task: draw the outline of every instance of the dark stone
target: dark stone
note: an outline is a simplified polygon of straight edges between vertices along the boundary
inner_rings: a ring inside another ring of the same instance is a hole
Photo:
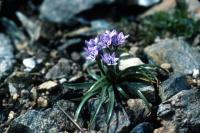
[[[45,78],[48,79],[57,79],[65,77],[68,77],[71,71],[71,68],[72,62],[69,60],[62,58],[62,60],[61,58],[55,66],[54,66],[46,73]]]
[[[157,114],[159,118],[160,116],[162,127],[163,125],[163,132],[187,133],[199,133],[200,131],[200,127],[199,129],[200,123],[200,108],[199,110],[200,102],[200,91],[191,89],[192,90],[183,90],[172,97],[166,101],[159,105],[158,111]]]
[[[130,122],[129,118],[127,114],[123,108],[115,108],[110,121],[109,125],[106,124],[106,119],[105,121],[106,115],[106,106],[104,106],[100,111],[98,115],[97,114],[96,123],[96,129],[101,131],[104,132],[110,133],[125,132],[127,131],[129,126],[130,126]],[[99,101],[94,99],[92,99],[89,101],[88,108],[89,106],[89,111],[91,118],[98,106]]]
[[[42,4],[40,9],[41,13],[41,17],[51,22],[58,23],[69,23],[73,18],[74,20],[75,15],[76,15],[83,11],[91,9],[94,6],[98,4],[106,3],[110,3],[114,1],[115,0],[83,0],[85,1],[79,0],[58,0],[60,1],[54,0],[44,0],[44,2]]]
[[[175,39],[167,39],[160,40],[154,44],[145,48],[145,51],[148,57],[158,64],[167,63],[171,64],[173,69],[175,73],[179,73],[188,74],[194,69],[199,69],[200,65],[200,55],[198,51],[189,46],[189,44],[183,40],[174,38]]]
[[[0,33],[0,81],[4,79],[7,76],[13,71],[14,57],[13,52],[13,48],[10,38],[4,34]]]
[[[168,79],[163,82],[162,83],[160,87],[159,88],[159,93],[162,100],[163,101],[167,100],[168,99],[177,93],[183,90],[187,90],[190,89],[190,85],[189,85],[185,76],[180,74],[175,74],[171,76],[170,75],[169,79]]]
[[[144,102],[142,99],[129,99],[127,102],[128,107],[127,110],[128,115],[132,123],[133,126],[134,124],[134,126],[146,120],[147,118],[147,114],[148,116],[149,111]]]
[[[31,110],[21,115],[15,119],[13,121],[9,130],[9,133],[13,133],[13,131],[27,131],[26,133],[33,133],[49,132],[52,130],[62,131],[66,130],[68,131],[72,131],[76,129],[72,122],[70,121],[60,109],[57,104],[59,104],[62,109],[66,111],[70,116],[73,116],[76,108],[75,104],[69,101],[61,100],[62,101],[58,101],[52,108],[47,109],[44,111]]]
[[[153,128],[152,124],[151,124],[148,122],[144,122],[139,124],[135,127],[134,128],[130,133],[153,133],[154,128]]]

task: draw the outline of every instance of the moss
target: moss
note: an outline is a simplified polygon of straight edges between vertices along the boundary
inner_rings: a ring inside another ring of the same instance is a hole
[[[183,3],[178,3],[178,6],[171,12],[159,12],[145,18],[140,21],[139,29],[138,34],[139,39],[145,40],[146,45],[147,44],[153,42],[156,36],[157,37],[158,36],[162,38],[167,36],[171,37],[174,36],[176,37],[181,36],[187,39],[194,37],[194,35],[200,32],[200,22],[195,20],[191,18],[190,17],[187,12],[187,6]]]

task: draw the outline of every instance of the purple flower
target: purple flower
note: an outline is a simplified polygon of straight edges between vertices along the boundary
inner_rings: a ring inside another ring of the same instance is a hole
[[[118,34],[114,34],[116,35],[112,36],[112,41],[113,45],[117,46],[122,44],[125,43],[126,39],[130,36],[129,35],[125,35],[121,32]]]
[[[93,38],[95,39],[90,39],[89,41],[85,41],[85,43],[87,46],[88,47],[93,47],[97,46],[98,42],[98,37]]]
[[[109,46],[110,44],[111,46],[112,38],[110,36],[110,31],[106,31],[106,32],[100,35],[99,36],[99,45],[103,48],[105,48]]]
[[[97,46],[93,47],[88,47],[84,48],[86,56],[86,59],[91,60],[95,60],[97,55],[98,55],[98,51]]]
[[[110,54],[106,53],[102,55],[102,60],[108,65],[116,65],[119,58],[116,58],[115,53]]]

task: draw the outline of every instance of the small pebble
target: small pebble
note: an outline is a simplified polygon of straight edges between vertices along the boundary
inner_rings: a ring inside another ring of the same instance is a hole
[[[44,107],[44,108],[48,106],[48,100],[42,97],[39,97],[37,100],[38,107]]]
[[[61,84],[67,81],[67,79],[65,78],[63,78],[59,80],[60,85]]]
[[[77,61],[79,61],[81,58],[80,54],[76,52],[72,52],[71,55],[72,60]]]
[[[24,89],[22,90],[21,91],[21,96],[22,98],[27,99],[29,96],[29,91]]]
[[[52,81],[47,81],[45,82],[40,85],[39,85],[38,89],[41,90],[51,90],[58,85],[56,82]]]
[[[15,102],[18,98],[19,96],[16,92],[15,94],[13,94],[12,98]]]
[[[197,82],[197,86],[200,86],[200,79],[198,79]]]
[[[193,73],[192,76],[193,78],[197,78],[199,75],[200,74],[199,69],[193,69]]]
[[[169,71],[172,69],[171,64],[167,63],[163,63],[162,65],[161,63],[161,68],[162,68]]]
[[[32,58],[25,58],[27,59],[23,59],[23,63],[26,68],[25,71],[30,71],[35,68],[36,64],[35,60]]]
[[[35,87],[33,87],[30,92],[31,94],[31,98],[35,101],[37,98],[37,91]]]
[[[8,116],[8,120],[12,120],[13,119],[15,114],[14,111],[10,111]]]

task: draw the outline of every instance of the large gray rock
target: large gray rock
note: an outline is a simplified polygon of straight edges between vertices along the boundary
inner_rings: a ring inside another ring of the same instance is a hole
[[[66,23],[70,22],[71,18],[72,20],[74,16],[83,11],[90,9],[95,5],[103,3],[110,3],[114,1],[114,0],[78,0],[44,0],[44,2],[42,4],[40,9],[41,13],[41,17],[51,22],[60,23]]]
[[[13,68],[14,58],[13,60],[14,56],[13,53],[13,48],[10,38],[4,34],[0,33],[0,81],[2,80],[12,72]]]
[[[197,51],[190,47],[188,43],[181,39],[177,39],[175,38],[173,39],[164,39],[159,41],[152,45],[145,48],[145,52],[148,56],[151,59],[158,64],[167,63],[171,64],[174,71],[180,73],[187,74],[194,69],[198,69],[200,66],[200,55]]]
[[[99,130],[103,132],[111,133],[126,132],[131,123],[127,114],[123,108],[115,108],[110,121],[109,125],[108,126],[105,119],[106,117],[106,108],[102,107],[98,115],[97,116],[96,121],[96,125],[95,125],[97,130]],[[89,102],[88,106],[90,115],[93,116],[98,106],[99,100],[91,99]]]
[[[186,77],[180,74],[175,74],[171,76],[170,75],[169,79],[168,79],[163,82],[162,83],[160,87],[159,88],[159,94],[163,102],[164,101],[168,99],[177,93],[183,90],[187,90],[190,89],[190,86],[187,81]]]
[[[183,90],[172,97],[168,100],[161,104],[159,106],[157,114],[161,119],[161,123],[163,126],[163,132],[178,133],[190,133],[188,132],[195,133],[199,133],[200,131],[200,127],[199,129],[200,123],[200,107],[199,109],[200,103],[200,91],[198,90]]]
[[[24,131],[27,133],[50,133],[62,131],[66,130],[71,131],[69,130],[74,130],[76,129],[73,124],[58,107],[57,104],[59,104],[69,115],[73,116],[74,115],[75,107],[76,109],[75,104],[69,101],[66,101],[63,100],[59,101],[51,108],[44,111],[41,111],[31,110],[21,115],[15,119],[14,119],[8,132],[9,133],[17,133],[19,130],[20,132]]]

